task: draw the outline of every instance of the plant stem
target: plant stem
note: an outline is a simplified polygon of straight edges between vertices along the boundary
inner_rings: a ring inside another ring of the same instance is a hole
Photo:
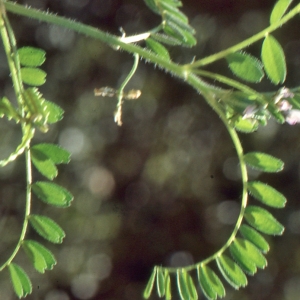
[[[16,47],[16,43],[14,35],[7,18],[5,10],[2,1],[0,1],[0,32],[6,54],[7,59],[13,83],[14,90],[20,107],[22,112],[22,117],[24,113],[22,106],[23,102],[22,97],[24,90],[20,75],[20,67]],[[17,254],[21,246],[26,234],[28,223],[28,218],[30,214],[31,206],[31,190],[32,176],[30,152],[29,147],[30,141],[33,135],[33,130],[30,125],[27,125],[23,123],[22,128],[23,138],[21,144],[19,145],[14,153],[12,153],[6,161],[7,163],[11,160],[15,159],[19,155],[25,150],[26,170],[26,196],[25,215],[23,223],[22,230],[20,235],[19,240],[14,250],[10,256],[0,267],[1,272],[5,267],[9,265]]]
[[[267,98],[266,100],[264,96],[248,86],[237,81],[222,75],[203,70],[195,70],[194,73],[202,76],[216,80],[227,85],[246,93],[250,95],[254,95],[256,96],[256,100],[263,104],[263,105],[267,103]]]
[[[196,264],[188,266],[183,268],[185,271],[189,271],[195,269],[199,266],[210,262],[214,260],[224,252],[230,245],[234,239],[241,225],[244,215],[245,210],[247,205],[248,198],[247,187],[248,177],[247,168],[245,163],[242,145],[237,133],[233,127],[229,124],[225,115],[217,103],[217,100],[214,93],[208,89],[204,90],[202,89],[202,93],[206,100],[217,113],[223,122],[227,129],[235,147],[239,161],[242,179],[242,187],[243,185],[242,194],[242,198],[241,209],[236,223],[233,231],[231,235],[223,247],[214,254],[202,261]],[[192,86],[197,89],[201,85],[201,81],[196,75],[192,74],[187,78],[187,82]],[[165,268],[170,272],[176,272],[178,268]]]
[[[118,97],[117,109],[115,113],[115,121],[120,127],[122,124],[122,111],[123,97],[123,93],[124,89],[132,77],[135,73],[137,69],[139,60],[139,56],[138,54],[134,54],[134,62],[132,68],[129,73],[124,80],[117,91]]]
[[[300,4],[299,4],[295,7],[281,19],[277,22],[271,25],[258,33],[247,39],[246,39],[239,43],[233,46],[212,55],[206,57],[202,59],[198,60],[191,64],[193,68],[204,66],[214,62],[225,57],[230,54],[241,50],[251,45],[257,41],[263,38],[270,33],[279,28],[295,16],[300,12]]]
[[[122,37],[118,37],[102,31],[96,28],[62,17],[52,14],[44,12],[31,8],[20,5],[15,3],[9,2],[4,2],[5,6],[7,10],[14,13],[41,21],[64,27],[92,38],[94,38],[103,42],[114,48],[116,50],[121,49],[133,54],[136,53],[142,58],[153,63],[158,65],[167,71],[175,75],[180,77],[184,77],[186,72],[187,68],[165,59],[148,50],[133,44],[129,44],[127,38]]]

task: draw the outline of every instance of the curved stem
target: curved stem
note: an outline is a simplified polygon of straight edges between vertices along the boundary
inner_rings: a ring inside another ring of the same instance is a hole
[[[122,112],[123,96],[123,92],[125,87],[128,83],[132,77],[135,73],[137,69],[139,60],[139,55],[135,53],[134,56],[134,62],[132,68],[129,73],[125,79],[122,83],[117,91],[118,97],[117,110],[115,114],[115,121],[120,127],[122,124]]]
[[[182,268],[188,271],[198,268],[197,266],[208,263],[214,260],[224,252],[230,245],[234,239],[241,225],[244,215],[245,210],[247,205],[248,198],[247,187],[248,177],[247,168],[245,163],[242,145],[237,133],[234,128],[230,126],[225,115],[217,103],[216,95],[208,88],[204,89],[200,78],[192,74],[187,78],[187,82],[195,88],[198,89],[201,83],[201,91],[203,95],[207,101],[220,117],[227,129],[234,145],[236,150],[237,155],[239,160],[242,179],[242,198],[241,209],[236,223],[233,231],[229,238],[223,247],[214,254],[202,261],[196,264]],[[178,268],[165,268],[170,272],[176,272]]]
[[[277,22],[271,25],[258,33],[247,39],[246,39],[239,43],[233,46],[214,54],[198,60],[191,64],[193,68],[199,67],[202,66],[207,65],[225,57],[231,53],[233,53],[243,49],[263,38],[270,33],[279,28],[295,16],[300,12],[300,4],[293,8],[293,9]]]
[[[26,170],[26,201],[25,214],[21,233],[19,239],[19,240],[14,250],[10,256],[0,267],[0,271],[2,271],[5,267],[9,265],[15,257],[20,249],[25,238],[26,233],[28,225],[28,219],[30,215],[31,209],[31,191],[32,177],[31,160],[31,156],[29,147],[25,150]]]
[[[31,186],[32,180],[31,159],[29,145],[31,140],[33,136],[34,129],[32,129],[30,125],[26,125],[26,123],[22,123],[22,128],[23,138],[21,144],[17,148],[15,152],[11,154],[7,161],[2,161],[2,163],[8,162],[14,159],[19,155],[25,150],[26,170],[26,195],[25,214],[21,233],[17,244],[14,250],[10,256],[0,267],[1,272],[5,267],[9,265],[17,254],[20,248],[25,237],[28,225],[28,218],[30,214],[31,208]],[[23,103],[23,99],[22,97],[24,90],[20,75],[20,67],[16,47],[16,43],[14,35],[9,23],[2,1],[0,1],[0,32],[6,54],[7,59],[12,78],[13,85],[14,89],[19,105],[21,109],[21,115],[24,116]]]

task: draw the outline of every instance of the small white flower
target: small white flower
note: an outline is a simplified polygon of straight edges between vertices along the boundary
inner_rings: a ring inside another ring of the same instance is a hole
[[[257,105],[250,105],[246,107],[243,113],[243,119],[248,119],[253,117],[254,115],[258,110],[258,109]]]
[[[292,105],[286,100],[281,100],[281,101],[277,103],[277,107],[278,107],[280,111],[288,111],[292,109]]]
[[[300,123],[300,110],[294,109],[287,111],[286,117],[285,119],[287,123],[291,125],[296,125],[294,124]]]
[[[275,104],[282,100],[282,99],[293,98],[294,96],[294,95],[288,88],[284,87],[280,89],[276,94],[274,98],[274,102]]]

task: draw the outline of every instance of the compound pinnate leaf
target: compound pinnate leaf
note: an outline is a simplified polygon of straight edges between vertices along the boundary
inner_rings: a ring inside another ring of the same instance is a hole
[[[260,82],[264,75],[264,74],[261,62],[259,60],[248,54],[240,52],[236,52],[231,54],[226,57],[229,67],[234,74],[242,79],[246,81],[253,82]]]
[[[38,68],[24,67],[25,68],[21,68],[21,75],[22,81],[26,84],[33,86],[38,86],[43,85],[46,81],[46,73],[42,70]]]
[[[44,102],[45,108],[45,112],[47,115],[47,122],[50,124],[52,124],[62,120],[64,112],[64,111],[61,107],[50,101],[46,100]]]
[[[270,213],[266,210],[257,206],[248,206],[245,210],[245,218],[249,224],[259,231],[266,234],[273,235],[280,235],[282,234],[284,230],[284,226],[277,221],[271,213]]]
[[[55,222],[51,219],[47,217],[39,215],[33,215],[33,214],[29,216],[29,221],[31,225],[39,235],[40,235],[47,240],[53,243],[62,243],[64,236],[65,238],[65,233],[61,227]]]
[[[292,2],[294,0],[278,0],[273,9],[270,16],[270,23],[271,25],[275,23],[280,20],[285,13],[288,8]]]
[[[39,243],[31,240],[25,240],[22,245],[25,251],[31,260],[35,268],[38,272],[43,273],[47,270],[51,270],[56,263],[56,258],[55,260],[54,256],[51,251],[46,248]]]
[[[239,230],[243,237],[248,240],[252,243],[259,249],[263,252],[265,253],[269,251],[270,247],[268,243],[263,236],[254,229],[247,225],[243,224],[240,228]]]
[[[190,296],[189,285],[187,281],[187,275],[188,275],[186,271],[182,270],[177,270],[177,285],[179,294],[181,298],[181,300],[188,300],[192,299]]]
[[[278,41],[271,35],[267,35],[264,40],[262,47],[261,57],[266,72],[270,80],[276,85],[285,81],[286,75],[286,65],[285,56],[282,48]]]
[[[160,297],[163,297],[165,294],[165,278],[163,269],[159,267],[157,267],[157,278],[156,276],[157,282],[156,281],[157,287],[158,296]]]
[[[10,272],[10,275],[12,282],[14,290],[18,297],[21,298],[25,297],[31,293],[32,291],[32,285],[30,280],[28,276],[24,270],[18,265],[14,263],[10,263],[8,267]]]
[[[168,50],[162,45],[158,42],[150,38],[149,37],[146,41],[146,44],[148,48],[149,48],[159,56],[165,59],[170,60],[170,56]]]
[[[250,166],[255,169],[257,169],[264,172],[278,172],[282,170],[284,166],[284,163],[279,159],[267,154],[259,152],[251,152],[246,154],[245,153],[244,157],[246,164]]]
[[[240,265],[245,271],[252,275],[257,271],[257,267],[262,269],[266,267],[267,263],[266,259],[263,255],[252,243],[247,240],[238,238],[236,238],[232,244],[230,246],[230,251],[233,257]]]
[[[154,267],[154,268],[150,277],[147,284],[143,294],[143,298],[148,300],[151,295],[153,288],[156,276],[156,273],[157,267]]]
[[[60,207],[68,207],[73,199],[73,197],[69,191],[59,185],[49,182],[42,182],[40,181],[33,184],[32,185],[32,189],[39,199],[48,204]]]
[[[253,181],[255,182],[249,182],[248,185],[248,190],[251,194],[255,198],[263,203],[272,207],[278,208],[282,208],[284,207],[286,203],[286,199],[283,194],[282,194],[272,187],[268,185],[258,181]]]
[[[217,275],[207,266],[202,265],[204,266],[198,266],[197,269],[198,278],[200,285],[201,288],[204,294],[209,300],[213,300],[217,299],[218,295],[221,298],[225,296],[225,289],[221,281]]]
[[[44,63],[45,59],[46,52],[43,50],[38,48],[26,46],[21,48],[17,51],[19,56],[20,64],[27,67],[36,67],[40,66]]]
[[[241,269],[234,261],[224,254],[221,255],[221,256],[217,258],[217,264],[219,268],[220,271],[226,280],[233,288],[238,289],[247,285],[247,278],[243,271]]]

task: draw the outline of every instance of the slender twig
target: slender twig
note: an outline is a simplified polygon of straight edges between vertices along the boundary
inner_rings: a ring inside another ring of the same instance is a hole
[[[206,57],[202,59],[197,60],[193,63],[190,65],[194,68],[203,66],[214,62],[225,57],[231,53],[233,53],[241,50],[248,47],[249,46],[263,38],[270,33],[274,31],[279,28],[286,23],[300,12],[300,4],[299,4],[295,7],[281,19],[277,22],[273,24],[256,34],[247,39],[246,39],[239,43],[233,46],[212,55]]]
[[[2,0],[0,0],[0,32],[4,47],[12,79],[14,90],[23,116],[24,112],[22,107],[23,102],[22,97],[24,89],[21,79],[20,72],[20,67],[16,45],[16,41],[11,27],[4,8]],[[19,155],[25,150],[26,172],[26,195],[25,214],[21,233],[17,244],[15,248],[10,256],[0,267],[0,271],[10,264],[17,254],[20,248],[25,237],[28,225],[28,218],[30,214],[31,206],[31,189],[32,177],[31,162],[29,146],[34,131],[31,127],[31,125],[23,122],[22,125],[23,138],[21,143],[13,154],[15,153],[14,159]]]
[[[122,111],[123,97],[123,93],[124,89],[132,77],[135,73],[137,69],[139,60],[139,56],[138,54],[134,54],[134,62],[131,70],[122,83],[117,91],[118,97],[117,109],[115,113],[115,121],[120,127],[122,124]]]

